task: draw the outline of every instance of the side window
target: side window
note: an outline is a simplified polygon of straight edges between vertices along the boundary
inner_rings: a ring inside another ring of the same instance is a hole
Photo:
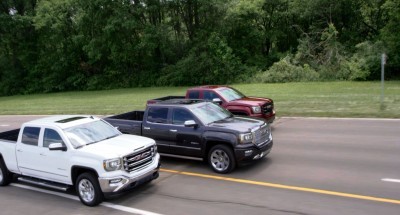
[[[22,138],[22,143],[24,144],[36,146],[38,145],[38,141],[40,132],[40,128],[38,127],[25,127],[23,131]]]
[[[200,97],[200,91],[189,91],[189,99],[199,99]]]
[[[62,143],[64,146],[64,143],[62,139],[58,133],[58,132],[52,129],[45,129],[43,140],[43,147],[47,147],[46,148],[52,143]]]
[[[159,123],[167,123],[168,115],[168,108],[167,108],[154,107],[149,109],[147,119],[148,122]]]
[[[215,93],[211,91],[204,91],[203,94],[203,96],[205,100],[209,100],[211,101],[215,98],[219,98],[219,96]]]
[[[193,115],[188,111],[184,109],[174,109],[173,112],[172,119],[172,123],[178,125],[183,125],[185,121],[190,120],[194,120]]]

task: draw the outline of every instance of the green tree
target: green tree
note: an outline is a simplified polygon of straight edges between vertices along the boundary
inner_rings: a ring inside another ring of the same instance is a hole
[[[400,0],[387,0],[383,6],[388,13],[388,20],[385,25],[381,30],[381,36],[382,40],[387,46],[387,54],[389,58],[387,62],[388,64],[388,77],[393,77],[400,78],[400,36],[399,38],[400,32]]]
[[[22,93],[26,92],[29,87],[27,83],[29,83],[29,73],[36,63],[36,39],[37,35],[32,24],[32,18],[34,10],[37,1],[22,1],[1,1],[0,18],[0,94],[7,95]]]

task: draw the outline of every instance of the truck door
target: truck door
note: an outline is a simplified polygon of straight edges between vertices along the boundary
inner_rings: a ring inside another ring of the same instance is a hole
[[[16,147],[16,154],[17,158],[18,166],[22,174],[25,175],[40,177],[42,174],[39,168],[40,153],[38,145],[41,129],[40,127],[35,127],[27,126],[23,127],[22,136]]]
[[[188,156],[201,157],[201,141],[202,127],[185,127],[183,122],[190,120],[194,120],[198,125],[199,123],[198,121],[191,112],[186,109],[182,108],[174,108],[172,112],[172,124],[170,127],[170,134],[171,140],[170,145],[170,149],[174,154],[178,154]]]
[[[156,142],[159,152],[164,153],[169,153],[169,147],[171,139],[169,130],[170,124],[168,120],[169,107],[149,107],[147,112],[147,116],[145,116],[145,119],[142,124],[142,136],[148,137],[154,139]]]
[[[224,107],[226,107],[226,103],[224,99],[225,98],[223,98],[215,92],[210,90],[206,90],[204,91],[203,92],[203,99],[209,101],[213,101],[213,99],[220,99],[221,101],[220,105]]]
[[[39,164],[38,168],[42,171],[45,178],[62,183],[70,183],[69,173],[70,167],[68,152],[59,150],[51,151],[47,147],[52,143],[61,143],[65,145],[64,141],[56,130],[49,128],[44,129],[43,137],[40,142],[39,146],[40,154],[40,159],[38,160]]]

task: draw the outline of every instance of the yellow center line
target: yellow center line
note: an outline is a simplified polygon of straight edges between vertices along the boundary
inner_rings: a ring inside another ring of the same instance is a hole
[[[170,173],[191,176],[205,178],[218,180],[234,182],[238,183],[256,185],[260,186],[277,188],[291,190],[307,192],[336,196],[352,198],[357,199],[367,200],[379,202],[398,204],[400,204],[400,200],[383,198],[374,197],[370,196],[366,196],[348,193],[337,192],[333,191],[317,189],[285,185],[265,182],[255,181],[250,180],[233,178],[220,176],[210,175],[190,172],[180,171],[168,169],[161,168],[160,171]]]

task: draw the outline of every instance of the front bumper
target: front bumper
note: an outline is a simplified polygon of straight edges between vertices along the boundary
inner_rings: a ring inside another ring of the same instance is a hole
[[[258,160],[266,156],[271,151],[273,144],[273,140],[269,139],[267,143],[261,145],[263,146],[259,147],[253,144],[248,145],[248,146],[237,148],[234,149],[235,154],[237,162],[240,163],[245,163],[253,161]]]
[[[152,164],[144,169],[139,171],[135,176],[133,173],[128,175],[121,175],[110,177],[99,177],[99,181],[100,187],[103,193],[106,198],[111,198],[117,196],[130,190],[142,184],[155,179],[159,177],[159,169],[161,165],[160,162],[159,155],[157,155]],[[142,174],[139,172],[146,172]]]
[[[276,116],[275,111],[275,110],[270,114],[268,115],[260,113],[261,114],[254,114],[248,115],[252,117],[262,118],[269,123],[273,123],[273,120],[274,122]]]

